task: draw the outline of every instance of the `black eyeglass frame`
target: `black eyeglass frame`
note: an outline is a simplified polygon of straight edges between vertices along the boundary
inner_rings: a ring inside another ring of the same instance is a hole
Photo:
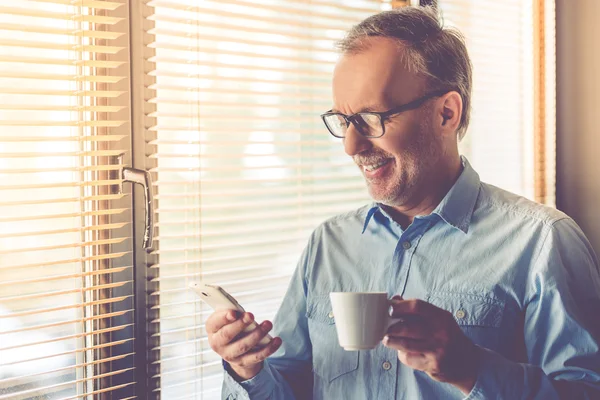
[[[340,136],[334,133],[326,121],[326,118],[332,115],[336,115],[342,117],[346,123],[346,131],[351,122],[353,124],[361,135],[367,138],[381,138],[385,133],[385,122],[390,116],[418,108],[424,104],[424,103],[432,98],[441,96],[449,92],[449,90],[441,90],[432,92],[403,105],[398,106],[383,112],[361,112],[348,116],[342,113],[329,111],[320,115],[323,122],[332,136],[343,139],[345,136]],[[363,114],[374,115],[378,116],[381,124],[381,135],[365,135],[362,130],[359,124],[354,121]]]

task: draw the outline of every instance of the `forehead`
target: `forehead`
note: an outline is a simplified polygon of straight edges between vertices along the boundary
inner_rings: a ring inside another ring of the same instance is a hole
[[[365,42],[365,48],[357,53],[344,54],[340,58],[334,70],[333,83],[334,106],[355,111],[360,108],[376,104],[389,106],[405,103],[420,95],[424,88],[424,79],[407,69],[403,60],[405,52],[400,43],[391,39],[383,38],[367,38]]]

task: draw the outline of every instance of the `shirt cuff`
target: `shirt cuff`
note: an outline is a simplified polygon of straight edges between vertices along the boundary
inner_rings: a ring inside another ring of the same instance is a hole
[[[224,370],[225,370],[223,394],[222,397],[227,400],[231,398],[232,399],[246,400],[253,399],[265,399],[270,397],[275,387],[275,379],[270,366],[265,359],[262,370],[251,379],[240,382],[236,381],[229,372],[230,365],[225,361],[223,361]]]
[[[484,400],[494,398],[520,398],[519,393],[523,393],[521,385],[523,381],[522,370],[522,366],[518,363],[513,362],[488,349],[480,347],[481,354],[478,377],[472,390],[463,400]],[[511,383],[506,386],[507,381]]]

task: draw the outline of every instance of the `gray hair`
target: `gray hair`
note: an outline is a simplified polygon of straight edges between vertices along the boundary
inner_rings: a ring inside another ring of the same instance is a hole
[[[368,46],[365,39],[371,37],[382,37],[397,40],[404,50],[403,57],[406,68],[415,73],[426,77],[428,86],[436,90],[453,90],[459,93],[462,99],[463,109],[457,132],[460,141],[466,133],[470,118],[472,77],[472,65],[466,47],[463,35],[456,29],[444,27],[442,19],[434,7],[415,7],[407,6],[373,15],[354,26],[338,44],[338,48],[344,53],[352,54],[365,50]]]

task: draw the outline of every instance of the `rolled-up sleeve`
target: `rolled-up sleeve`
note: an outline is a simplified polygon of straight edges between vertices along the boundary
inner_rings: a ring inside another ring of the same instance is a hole
[[[248,380],[241,382],[237,382],[229,373],[227,364],[224,362],[225,368],[224,381],[222,394],[222,398],[227,400],[266,399],[278,399],[293,398],[292,392],[285,385],[281,385],[283,378],[276,370],[270,366],[267,359],[264,365],[263,369],[254,377]]]

